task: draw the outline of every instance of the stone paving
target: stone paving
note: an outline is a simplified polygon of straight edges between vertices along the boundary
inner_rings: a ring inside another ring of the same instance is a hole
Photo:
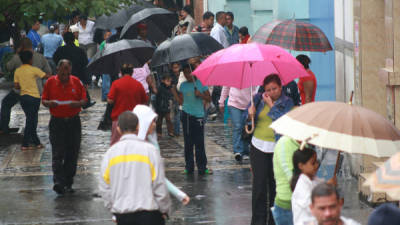
[[[102,202],[97,193],[97,182],[100,164],[103,154],[109,146],[110,132],[97,130],[97,126],[105,109],[105,103],[98,102],[95,106],[81,112],[82,128],[82,145],[74,187],[78,191],[73,195],[59,198],[52,190],[51,153],[48,137],[48,128],[49,114],[48,109],[40,107],[38,131],[41,141],[47,147],[41,150],[21,152],[20,145],[11,145],[4,148],[4,143],[0,143],[0,196],[2,196],[0,206],[0,224],[113,224],[110,213],[104,208]],[[228,126],[219,121],[207,123],[206,128],[206,146],[209,165],[216,172],[211,176],[186,176],[181,173],[184,169],[183,146],[183,137],[162,137],[159,141],[162,155],[165,159],[166,176],[191,197],[191,203],[187,206],[183,206],[174,198],[170,219],[167,224],[173,225],[190,224],[231,224],[235,225],[250,224],[251,212],[251,176],[248,159],[240,164],[236,163],[233,157],[231,139],[232,135]],[[371,209],[358,201],[356,193],[357,183],[354,179],[341,184],[345,191],[345,206],[344,215],[352,217],[365,224]],[[19,105],[13,109],[12,120],[12,127],[23,127],[25,118]],[[99,99],[99,89],[91,89],[95,99]]]
[[[40,139],[45,146],[45,149],[21,152],[20,145],[1,146],[0,157],[0,176],[22,176],[45,175],[51,175],[51,150],[48,137],[48,123],[50,115],[48,111],[45,107],[41,106],[39,114],[38,133]],[[82,129],[82,135],[81,150],[78,165],[78,173],[89,173],[98,171],[100,162],[103,154],[108,148],[110,141],[110,131],[106,131],[96,130],[104,110],[106,104],[101,102],[81,113]],[[230,168],[243,168],[248,167],[248,163],[239,165],[232,161],[233,155],[225,149],[232,149],[230,129],[222,123],[218,121],[213,123],[208,123],[206,129],[206,148],[210,166],[215,169]],[[166,166],[166,170],[184,170],[183,145],[183,136],[174,138],[164,137],[160,138],[160,144],[162,151],[162,155],[165,159]],[[11,127],[23,127],[25,118],[24,114],[19,105],[13,108]],[[98,88],[91,92],[98,94]],[[221,133],[224,129],[228,132]]]

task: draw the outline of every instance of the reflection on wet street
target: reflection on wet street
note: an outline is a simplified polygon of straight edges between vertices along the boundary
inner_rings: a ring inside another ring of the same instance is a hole
[[[110,132],[98,131],[97,127],[106,104],[98,102],[95,106],[81,113],[83,135],[78,172],[74,183],[75,193],[59,197],[52,191],[51,152],[48,137],[48,127],[49,115],[48,110],[42,107],[39,113],[39,119],[38,132],[42,143],[46,145],[45,149],[26,152],[21,152],[19,145],[0,146],[0,224],[113,224],[110,213],[104,206],[97,189],[99,168],[101,159],[109,144]],[[207,123],[206,128],[206,147],[209,165],[214,170],[214,174],[209,176],[184,175],[183,138],[179,137],[172,138],[166,137],[161,138],[160,145],[165,162],[166,172],[167,177],[191,197],[191,201],[188,206],[183,206],[174,198],[169,220],[167,224],[173,225],[194,224],[202,224],[235,225],[250,224],[251,214],[251,176],[249,161],[245,160],[242,164],[236,163],[232,154],[231,135],[230,130],[220,121]],[[356,179],[338,181],[345,198],[345,203],[343,214],[365,224],[371,209],[358,200]],[[12,126],[23,126],[25,118],[20,106],[15,106],[12,116]],[[99,89],[95,89],[90,92],[98,98]]]

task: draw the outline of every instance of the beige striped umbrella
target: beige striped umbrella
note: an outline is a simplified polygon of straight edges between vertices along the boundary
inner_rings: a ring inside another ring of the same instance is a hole
[[[381,166],[365,181],[363,185],[368,186],[374,192],[383,192],[387,194],[391,199],[396,200],[400,200],[400,153],[397,153],[394,155]]]
[[[391,156],[400,151],[400,131],[389,121],[382,116],[372,111],[362,107],[339,102],[315,102],[306,104],[288,113],[277,120],[270,126],[276,132],[300,141],[307,140],[307,142],[320,147],[352,153],[366,154],[378,157],[386,157]]]

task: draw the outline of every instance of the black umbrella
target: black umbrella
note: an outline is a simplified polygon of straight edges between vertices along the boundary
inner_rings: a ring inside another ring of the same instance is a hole
[[[97,18],[96,19],[96,25],[95,23],[96,28],[105,30],[106,29],[112,29],[120,27],[123,27],[129,20],[131,16],[144,8],[154,8],[155,6],[149,3],[142,1],[140,1],[135,4],[133,4],[128,7],[123,7],[116,12],[108,16],[107,15],[103,15]]]
[[[129,20],[123,28],[121,34],[121,38],[128,39],[136,39],[138,36],[137,24],[144,23],[148,26],[147,27],[148,32],[147,37],[150,41],[158,43],[166,39],[170,36],[173,29],[177,24],[178,22],[177,14],[162,8],[148,8],[141,6],[135,8],[135,13],[131,16]]]
[[[176,36],[176,37],[171,40],[167,40],[159,45],[154,53],[151,64],[154,67],[172,63],[198,56],[204,56],[209,55],[223,48],[224,47],[215,40],[215,39],[204,33],[196,33],[198,32]]]
[[[120,68],[123,63],[127,63],[132,64],[136,67],[140,67],[144,65],[148,60],[150,60],[154,52],[154,48],[150,45],[143,41],[139,40],[122,40],[112,43],[106,45],[102,51],[98,51],[91,61],[88,65],[88,70],[95,74],[115,74],[119,72]]]

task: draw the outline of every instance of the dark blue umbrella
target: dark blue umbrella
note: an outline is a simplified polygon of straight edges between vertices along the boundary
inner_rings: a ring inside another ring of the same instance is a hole
[[[124,40],[126,39],[111,43],[107,43],[102,51],[98,51],[91,61],[88,65],[88,70],[94,74],[114,74],[118,73],[122,64],[127,63],[132,64],[136,67],[142,67],[146,62],[150,60],[154,52],[154,48],[150,45],[143,41],[139,40]]]
[[[137,25],[144,22],[147,26],[148,35],[147,38],[154,43],[158,43],[168,38],[171,34],[173,29],[178,23],[178,19],[177,14],[165,9],[161,8],[154,7],[150,8],[144,6],[140,6],[135,8],[135,13],[131,16],[129,20],[123,28],[121,34],[121,39],[136,39],[138,36],[138,30]]]
[[[171,40],[167,40],[163,42],[159,45],[155,51],[152,59],[151,66],[154,67],[169,64],[173,62],[176,62],[199,56],[206,56],[211,54],[223,48],[224,47],[215,40],[215,39],[204,33],[196,33],[185,34],[177,36]]]

